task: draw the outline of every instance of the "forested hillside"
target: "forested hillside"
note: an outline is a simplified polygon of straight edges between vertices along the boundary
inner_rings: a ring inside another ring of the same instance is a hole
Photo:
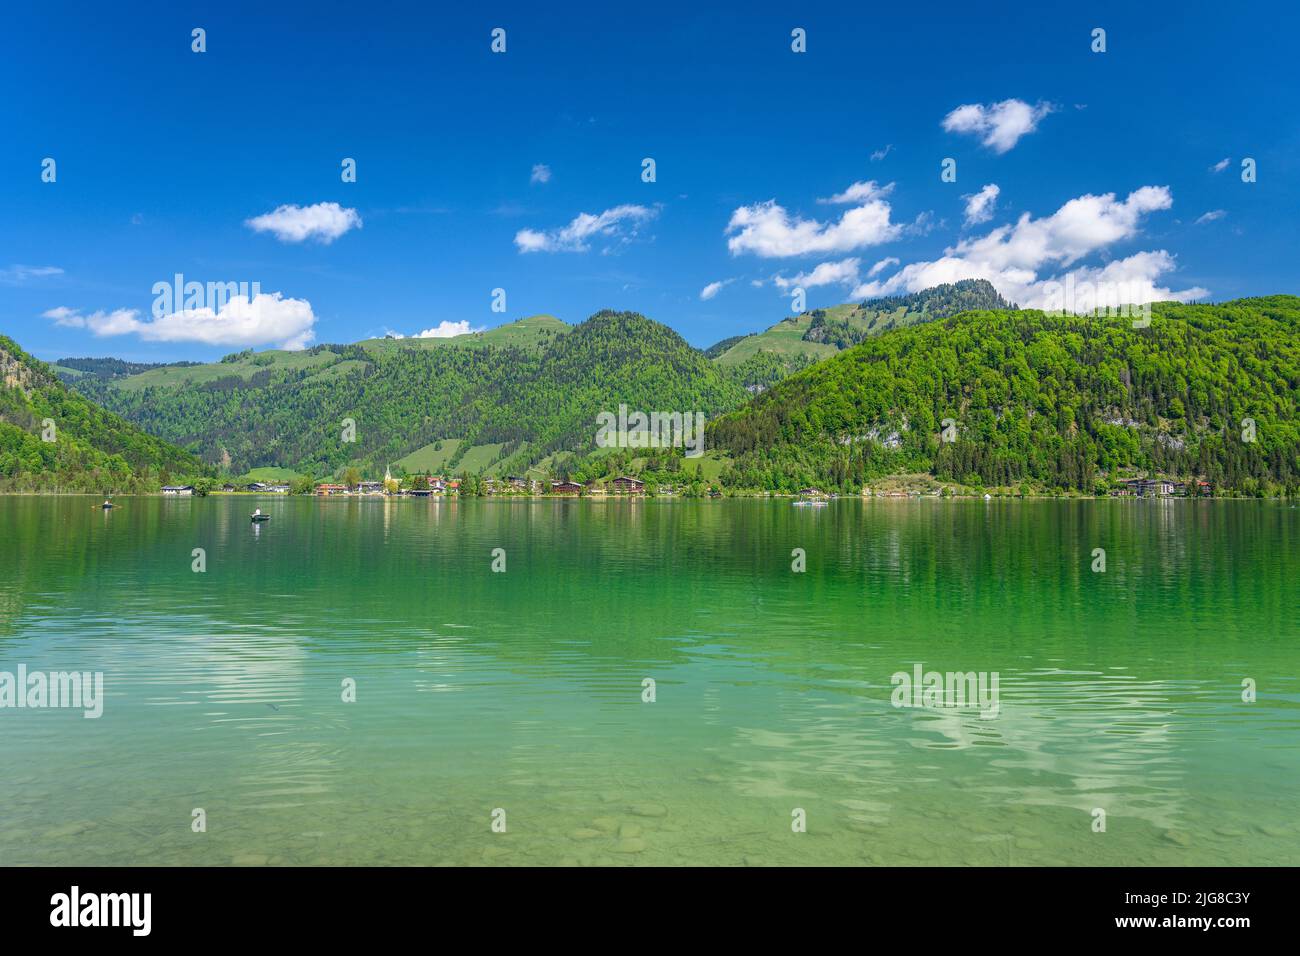
[[[107,380],[117,379],[164,367],[179,368],[193,366],[200,363],[188,362],[164,363],[146,363],[132,362],[109,357],[88,357],[84,358],[62,358],[52,365],[52,370],[60,377],[74,379],[86,375]]]
[[[987,280],[968,279],[941,285],[905,296],[880,298],[854,306],[840,306],[830,310],[815,310],[810,314],[813,321],[803,337],[805,341],[832,344],[842,350],[853,346],[875,335],[898,328],[955,315],[965,311],[1015,309],[1014,305],[1006,301]]]
[[[747,333],[728,337],[715,343],[702,351],[705,357],[711,359],[717,358],[743,339],[748,337]]]
[[[973,485],[1095,490],[1098,482],[1128,470],[1204,476],[1218,488],[1248,492],[1300,488],[1300,297],[1278,296],[1210,305],[1157,304],[1150,327],[1134,329],[1128,320],[1046,315],[1035,311],[970,312],[877,336],[781,382],[746,407],[711,424],[708,444],[724,449],[734,460],[723,481],[741,487],[791,489],[810,484],[854,492],[880,475],[921,472]],[[943,441],[944,419],[952,419],[951,441]]]
[[[951,283],[945,283],[917,292],[899,296],[876,298],[863,303],[864,308],[873,309],[879,313],[890,313],[902,309],[912,312],[925,312],[931,319],[946,318],[966,311],[989,310],[1014,310],[1018,306],[1005,300],[986,279],[964,279]]]
[[[9,338],[0,335],[0,487],[7,490],[122,491],[150,491],[169,481],[197,478],[209,472],[194,456],[145,432],[66,388],[49,366],[31,357]]]
[[[932,316],[994,292],[986,283],[956,283],[866,313],[854,305],[801,317],[802,330],[834,330],[848,309],[872,334],[845,351],[821,342],[831,358],[758,349],[736,362],[734,350],[764,336],[742,337],[713,362],[670,329],[634,313],[603,312],[572,328],[542,316],[463,340],[378,340],[292,352],[240,353],[208,365],[159,367],[122,378],[108,363],[75,379],[75,386],[146,429],[237,475],[257,466],[282,466],[323,478],[353,464],[377,474],[390,462],[419,470],[600,474],[608,467],[671,470],[671,455],[624,453],[606,458],[594,445],[597,414],[625,404],[633,411],[703,412],[710,417],[708,478],[735,489],[791,490],[808,485],[855,493],[878,476],[922,473],[968,486],[1095,491],[1121,475],[1153,473],[1209,479],[1217,489],[1248,493],[1296,489],[1300,474],[1297,392],[1300,387],[1300,298],[1280,296],[1201,306],[1159,304],[1147,329],[1116,318],[1060,317],[1012,309]]]
[[[603,411],[617,412],[620,403],[645,412],[702,412],[710,417],[740,405],[747,395],[672,329],[634,313],[604,311],[593,316],[540,355],[536,369],[527,375],[506,373],[499,390],[481,409],[481,423],[474,437],[479,441],[528,443],[524,454],[514,464],[520,467],[561,449],[587,451],[593,447],[597,414]]]
[[[603,312],[559,335],[552,328],[523,342],[519,335],[476,340],[472,349],[407,340],[318,347],[257,366],[259,354],[231,356],[226,375],[217,364],[177,370],[159,369],[118,382],[76,382],[78,386],[151,432],[195,450],[205,459],[237,474],[262,465],[288,466],[313,475],[325,475],[358,461],[379,469],[421,446],[448,439],[462,439],[461,448],[498,443],[500,465],[521,468],[560,449],[592,450],[598,411],[616,410],[621,402],[646,411],[702,411],[710,416],[737,406],[746,398],[744,391],[669,328],[633,313]],[[162,373],[186,376],[175,384],[148,384]],[[355,430],[345,433],[345,419],[355,423]],[[449,471],[461,464],[453,457]]]
[[[753,392],[762,390],[776,381],[878,334],[971,310],[1016,308],[1001,297],[988,281],[968,279],[906,295],[822,308],[791,316],[760,333],[726,340],[711,347],[708,353],[741,384]]]

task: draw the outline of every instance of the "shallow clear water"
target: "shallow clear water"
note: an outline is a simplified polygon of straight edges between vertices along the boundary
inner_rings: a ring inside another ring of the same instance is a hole
[[[86,720],[78,710],[0,709],[0,864],[1300,864],[1300,510],[1283,503],[1221,501],[836,501],[826,508],[793,508],[788,501],[474,501],[259,499],[273,521],[254,529],[249,499],[126,499],[105,515],[88,498],[0,498],[0,669],[103,671],[104,716]],[[894,708],[890,676],[920,663],[926,671],[998,672],[998,716],[984,720],[975,708]],[[807,572],[791,572],[792,548],[806,550]],[[1106,549],[1106,572],[1092,572],[1093,548]],[[192,832],[193,809],[206,811],[207,832]],[[494,548],[505,549],[506,573],[491,571]],[[791,832],[794,809],[806,813],[807,833]],[[1258,699],[1242,701],[1242,680],[1257,682]],[[206,573],[190,570],[198,547],[206,549]],[[506,833],[492,832],[494,809],[505,810]],[[342,701],[344,679],[356,680],[356,702]],[[642,702],[644,678],[655,680],[655,702]],[[1095,809],[1105,810],[1105,833],[1093,832]]]

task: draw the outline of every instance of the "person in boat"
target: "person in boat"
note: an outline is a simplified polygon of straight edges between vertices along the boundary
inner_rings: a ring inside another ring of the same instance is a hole
[[[256,508],[253,514],[253,517],[257,517],[261,515],[261,513],[260,508]]]
[[[102,507],[107,508],[112,508],[112,503],[107,498],[103,503]]]

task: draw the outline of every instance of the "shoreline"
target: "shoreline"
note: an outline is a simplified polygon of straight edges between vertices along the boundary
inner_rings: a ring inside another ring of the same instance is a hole
[[[682,501],[769,500],[828,504],[839,501],[902,501],[925,500],[1004,501],[1269,501],[1284,502],[1292,500],[1286,496],[1202,495],[1193,496],[1165,495],[1096,495],[1074,494],[1051,495],[1033,494],[909,494],[837,495],[818,498],[806,498],[797,494],[774,492],[710,496],[605,494],[601,495],[536,495],[520,494],[461,496],[457,495],[367,495],[271,494],[259,492],[212,492],[207,495],[171,495],[158,492],[134,493],[130,492],[112,493],[25,491],[0,491],[0,497],[21,498],[150,499],[189,501],[206,498],[237,498],[267,500],[332,500],[353,501],[426,500],[434,502],[457,501],[655,501],[678,502]]]

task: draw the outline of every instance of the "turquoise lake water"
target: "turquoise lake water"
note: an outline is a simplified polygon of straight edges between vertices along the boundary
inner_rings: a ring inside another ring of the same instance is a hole
[[[833,865],[1300,864],[1300,509],[1278,502],[838,500],[823,508],[793,508],[788,501],[124,499],[107,515],[86,498],[0,497],[0,670],[103,672],[103,716],[90,720],[74,709],[0,709],[0,864]],[[894,707],[892,676],[922,671],[998,674],[997,716],[969,707]],[[274,517],[259,529],[247,521],[255,503]],[[793,549],[804,549],[807,570],[792,572]],[[195,548],[205,550],[206,571],[193,571]],[[205,812],[206,832],[193,832],[194,810]],[[504,551],[505,573],[492,571],[495,548]],[[1106,571],[1093,571],[1096,548],[1105,549]]]

